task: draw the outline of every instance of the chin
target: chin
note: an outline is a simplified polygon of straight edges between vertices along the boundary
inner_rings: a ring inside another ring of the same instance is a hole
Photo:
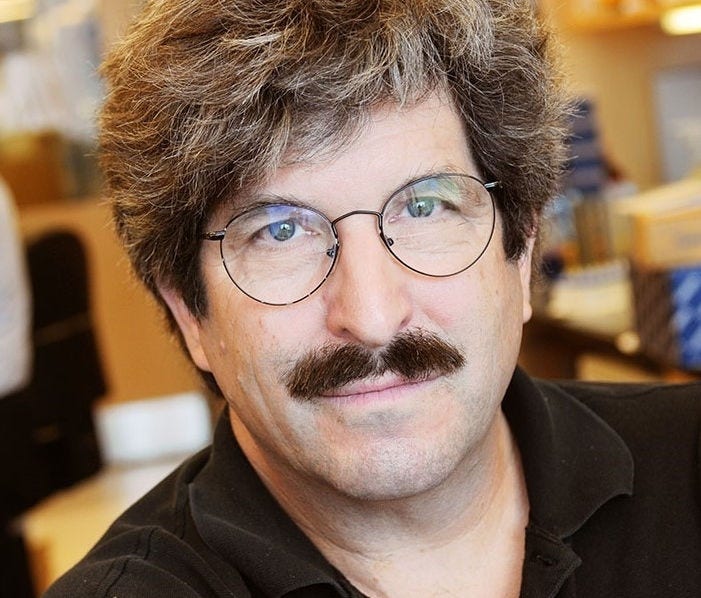
[[[372,448],[345,454],[342,462],[336,462],[321,475],[339,492],[354,499],[366,501],[382,501],[403,499],[417,496],[435,489],[445,482],[461,465],[464,460],[464,451],[459,449],[459,444],[445,442],[443,446],[428,446],[411,439],[393,439]]]

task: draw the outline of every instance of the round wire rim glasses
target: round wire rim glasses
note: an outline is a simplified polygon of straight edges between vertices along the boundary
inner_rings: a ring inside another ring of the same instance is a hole
[[[472,267],[487,250],[495,231],[496,209],[493,193],[502,184],[498,181],[484,183],[473,175],[444,173],[422,177],[402,186],[390,195],[379,212],[370,210],[353,210],[332,220],[315,208],[302,204],[278,202],[262,202],[251,206],[233,216],[222,229],[204,233],[203,240],[219,242],[221,260],[229,278],[241,292],[260,303],[276,306],[290,305],[304,300],[320,288],[334,270],[341,248],[337,225],[350,216],[363,214],[375,216],[380,239],[393,258],[413,272],[435,278],[454,276]]]

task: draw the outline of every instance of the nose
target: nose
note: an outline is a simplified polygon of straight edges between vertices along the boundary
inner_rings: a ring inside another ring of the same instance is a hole
[[[373,212],[362,212],[338,225],[340,252],[333,272],[323,288],[325,302],[327,327],[334,336],[372,348],[379,348],[390,342],[398,332],[407,326],[411,319],[413,309],[409,289],[413,274],[390,255],[379,236],[376,217],[372,219]]]

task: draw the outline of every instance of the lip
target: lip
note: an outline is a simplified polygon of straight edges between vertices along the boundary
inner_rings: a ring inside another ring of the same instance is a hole
[[[345,403],[372,403],[398,399],[407,392],[416,390],[434,380],[439,375],[433,375],[417,380],[406,379],[398,376],[386,377],[378,379],[361,380],[349,384],[321,395],[321,399],[330,399]]]

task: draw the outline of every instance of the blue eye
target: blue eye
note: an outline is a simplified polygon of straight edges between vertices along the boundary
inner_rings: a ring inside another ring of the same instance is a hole
[[[294,236],[296,229],[295,223],[291,220],[283,220],[285,221],[280,221],[269,224],[267,228],[271,236],[278,241],[286,241]]]
[[[430,216],[434,210],[436,205],[436,199],[429,197],[419,197],[417,198],[412,198],[407,204],[407,209],[410,215],[417,218]]]

